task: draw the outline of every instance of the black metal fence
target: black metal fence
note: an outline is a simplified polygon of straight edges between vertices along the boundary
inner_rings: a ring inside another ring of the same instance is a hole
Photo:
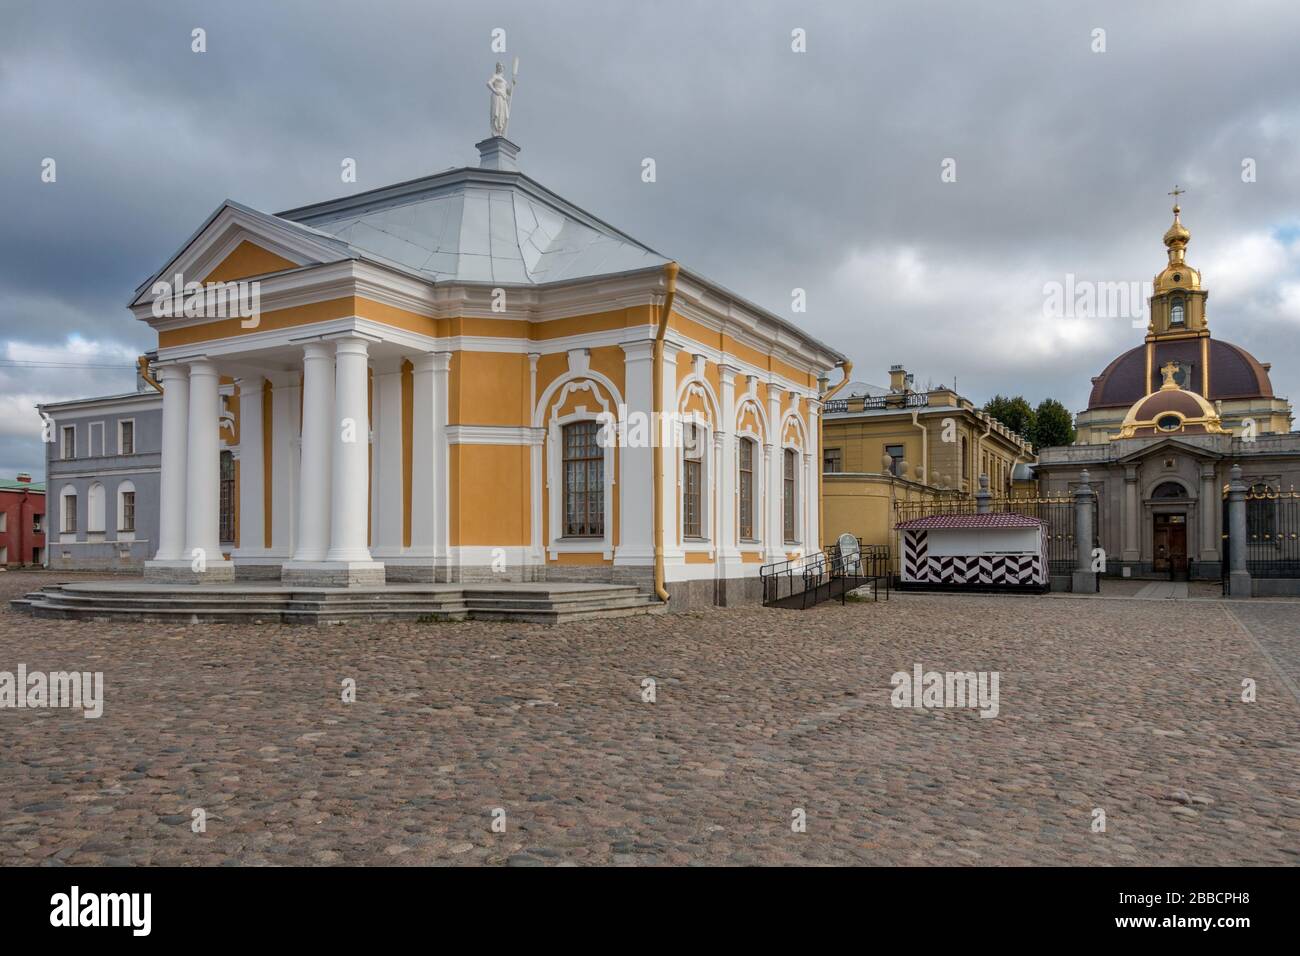
[[[1247,536],[1246,568],[1253,577],[1282,578],[1300,578],[1300,496],[1293,488],[1286,492],[1274,490],[1267,486],[1255,486],[1246,495]]]

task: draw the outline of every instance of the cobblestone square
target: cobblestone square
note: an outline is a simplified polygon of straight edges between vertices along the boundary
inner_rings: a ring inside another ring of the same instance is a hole
[[[886,602],[823,606],[807,612],[736,608],[551,627],[477,622],[324,627],[115,624],[46,620],[0,610],[0,671],[103,671],[106,688],[103,717],[91,720],[72,710],[0,709],[0,864],[394,864],[995,864],[1163,865],[1294,864],[1300,860],[1300,603],[908,594]],[[894,708],[889,677],[918,663],[926,670],[1000,672],[999,715],[983,720],[975,710]],[[4,600],[60,578],[13,572],[0,575]],[[1242,702],[1242,680],[1257,682],[1257,701]],[[206,833],[191,832],[195,808],[206,813]],[[493,809],[505,810],[505,833],[492,832]],[[655,679],[655,702],[641,700],[645,677]],[[356,702],[341,701],[342,683],[355,680]],[[791,831],[794,810],[806,812],[806,832]],[[1105,811],[1106,832],[1091,831],[1095,808]]]

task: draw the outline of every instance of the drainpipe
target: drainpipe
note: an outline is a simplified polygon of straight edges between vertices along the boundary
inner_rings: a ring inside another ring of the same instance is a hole
[[[993,420],[991,416],[987,416],[987,425],[983,435],[978,437],[974,457],[975,485],[978,487],[979,470],[983,443],[988,437],[992,431]]]
[[[826,530],[824,510],[824,408],[826,403],[850,381],[853,364],[850,360],[845,359],[836,365],[841,368],[843,372],[842,380],[836,385],[821,396],[823,414],[819,416],[819,426],[817,446],[817,453],[818,459],[823,461],[822,465],[817,466],[818,484],[818,504],[819,512],[818,529],[824,540],[826,536]],[[822,550],[820,543],[812,542],[818,551]]]
[[[652,453],[653,467],[652,485],[653,493],[654,549],[654,591],[661,601],[668,602],[671,598],[665,587],[664,576],[663,479],[662,473],[663,443],[662,407],[663,403],[663,343],[675,296],[679,265],[675,262],[667,262],[664,268],[666,294],[660,310],[653,349],[652,374],[652,419],[658,432],[654,437]]]
[[[144,381],[160,393],[162,393],[163,389],[159,382],[150,374],[148,356],[142,355],[137,358],[138,373]]]
[[[922,455],[923,483],[928,485],[930,477],[928,453],[928,429],[923,425],[919,423],[919,409],[913,408],[911,414],[913,426],[920,429],[922,438]]]

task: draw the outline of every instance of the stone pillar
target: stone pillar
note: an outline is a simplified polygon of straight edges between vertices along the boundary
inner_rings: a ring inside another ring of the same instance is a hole
[[[298,500],[295,542],[292,561],[284,567],[284,580],[298,580],[292,572],[310,570],[305,566],[324,561],[330,540],[331,462],[334,410],[334,358],[332,345],[324,342],[311,342],[304,345],[302,423]]]
[[[650,420],[652,400],[653,340],[645,339],[621,344],[625,357],[625,384],[624,395],[629,416],[645,417],[646,427],[634,429],[628,422],[627,436],[629,440],[620,447],[620,536],[614,559],[615,567],[629,566],[649,569],[653,564],[653,441],[657,440],[657,423]],[[550,488],[550,495],[561,494],[560,488]],[[561,449],[551,448],[549,454],[559,456]],[[544,428],[547,424],[544,417],[540,423]],[[543,408],[543,416],[550,413]]]
[[[1092,552],[1094,536],[1092,503],[1093,497],[1089,482],[1089,472],[1085,469],[1080,474],[1079,484],[1074,491],[1075,523],[1076,567],[1072,575],[1071,590],[1075,593],[1095,593],[1097,583],[1096,574],[1092,569]]]
[[[1125,469],[1124,507],[1122,522],[1123,528],[1123,550],[1122,557],[1125,564],[1136,564],[1140,561],[1139,532],[1142,522],[1139,504],[1137,465],[1127,465]]]
[[[977,514],[987,514],[992,512],[992,495],[989,489],[989,477],[985,474],[980,474],[978,479],[979,485],[979,489],[975,494]]]
[[[178,562],[182,560],[185,542],[186,502],[187,479],[186,475],[189,404],[189,368],[183,365],[167,365],[160,368],[159,375],[163,388],[160,469],[160,511],[158,548],[154,560],[146,564],[146,577],[153,578],[154,564],[162,562]]]
[[[335,384],[331,466],[330,545],[325,557],[326,563],[338,566],[329,569],[330,583],[353,585],[380,585],[384,583],[383,565],[372,560],[367,539],[369,484],[368,344],[363,338],[349,337],[335,341]]]
[[[220,548],[219,532],[220,484],[220,376],[214,364],[203,359],[190,363],[190,389],[188,422],[185,542],[184,557],[189,560],[193,579],[200,582],[234,580],[233,564],[224,558]]]
[[[1201,464],[1200,473],[1201,484],[1198,505],[1200,512],[1200,537],[1199,562],[1217,563],[1220,559],[1220,538],[1218,530],[1218,514],[1221,509],[1221,497],[1216,491],[1216,469],[1213,463]]]
[[[373,539],[372,555],[377,558],[397,557],[403,550],[403,512],[404,494],[402,412],[402,359],[398,357],[375,361],[374,406],[375,442],[372,479]]]
[[[240,405],[239,424],[239,546],[233,555],[237,562],[244,557],[266,555],[265,541],[263,391],[265,379],[259,375],[240,377],[236,381]]]
[[[449,558],[447,542],[448,509],[447,440],[447,373],[450,357],[447,353],[427,353],[416,357],[413,363],[413,405],[411,547],[404,553],[414,558],[407,569],[413,579],[429,581],[445,580]]]
[[[300,482],[299,455],[300,396],[301,386],[298,369],[270,373],[272,413],[272,485],[271,518],[272,542],[269,555],[282,563],[293,555],[296,547],[297,507],[297,494]]]
[[[1229,489],[1229,547],[1230,557],[1229,580],[1229,596],[1233,598],[1248,598],[1252,596],[1252,581],[1247,567],[1248,541],[1246,506],[1247,485],[1243,481],[1240,465],[1232,465]]]

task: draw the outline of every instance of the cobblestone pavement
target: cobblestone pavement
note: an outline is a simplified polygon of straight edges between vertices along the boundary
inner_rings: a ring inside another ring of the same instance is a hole
[[[93,721],[67,710],[0,710],[0,864],[783,864],[1293,864],[1300,861],[1300,707],[1267,658],[1296,663],[1300,604],[1239,607],[1207,602],[900,595],[889,602],[825,606],[809,612],[730,609],[552,627],[483,623],[311,627],[109,624],[39,620],[0,611],[0,670],[102,670],[107,687],[104,717]],[[1000,671],[1000,713],[988,720],[971,710],[896,709],[890,705],[890,675],[923,669]],[[0,577],[6,599],[54,578],[11,572]],[[1241,702],[1241,681],[1257,680],[1258,701]],[[640,700],[645,676],[657,680],[655,704]],[[206,811],[207,832],[191,832],[192,809]],[[506,833],[491,833],[492,810],[505,809]],[[343,679],[356,680],[356,703],[339,699]],[[791,832],[794,809],[806,810],[807,832]],[[1094,807],[1105,811],[1106,832],[1091,832]]]

